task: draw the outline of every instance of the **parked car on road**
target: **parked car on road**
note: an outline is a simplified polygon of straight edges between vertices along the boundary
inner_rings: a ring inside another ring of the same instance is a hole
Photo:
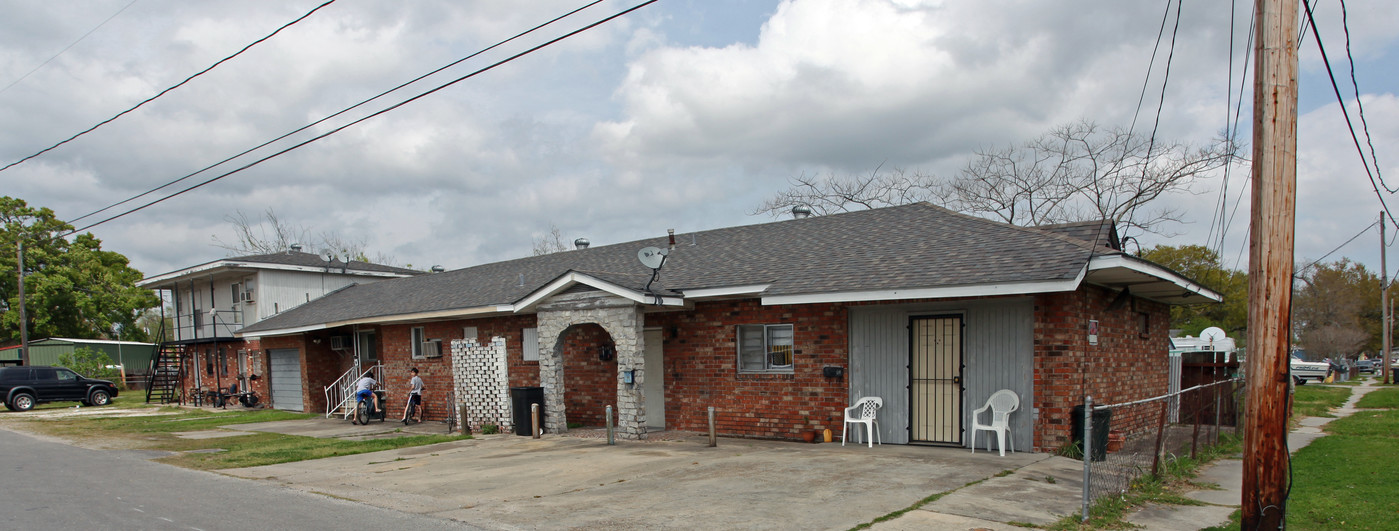
[[[112,381],[86,378],[67,368],[42,366],[0,367],[0,394],[7,408],[14,411],[26,411],[41,403],[60,401],[79,401],[86,405],[107,405],[118,393]]]
[[[1370,360],[1359,360],[1355,363],[1360,373],[1365,374],[1373,374],[1376,369],[1376,364],[1374,360]]]

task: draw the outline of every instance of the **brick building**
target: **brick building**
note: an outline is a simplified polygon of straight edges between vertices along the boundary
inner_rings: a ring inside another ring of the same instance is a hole
[[[289,371],[299,370],[299,356],[288,359],[269,359],[258,342],[248,342],[234,334],[244,327],[350,286],[422,274],[414,270],[301,252],[300,247],[293,244],[292,249],[278,253],[224,258],[143,279],[138,286],[158,291],[170,311],[171,337],[161,338],[161,355],[177,357],[178,381],[173,384],[185,401],[202,392],[233,387],[256,391],[260,396],[271,397],[274,390],[269,387],[274,371],[284,374],[282,382],[301,378]],[[306,355],[325,354],[313,344],[306,349]],[[300,396],[299,392],[279,388],[280,394]],[[323,363],[315,363],[310,370],[328,370]],[[301,403],[284,397],[283,403]],[[144,365],[137,372],[146,372]]]
[[[998,389],[1011,389],[1021,397],[1021,409],[1010,418],[1016,448],[1050,451],[1067,442],[1071,410],[1087,394],[1113,403],[1162,394],[1167,390],[1169,305],[1217,302],[1221,296],[1168,269],[1122,252],[1111,223],[1084,223],[1031,228],[1002,224],[921,204],[705,231],[570,251],[349,287],[242,328],[236,333],[269,357],[295,358],[301,367],[300,400],[275,396],[273,406],[329,412],[338,405],[325,403],[350,358],[382,363],[391,403],[401,405],[409,367],[418,367],[427,381],[429,412],[444,415],[449,401],[463,403],[472,425],[510,425],[510,388],[543,387],[546,432],[605,423],[604,407],[613,405],[622,437],[640,438],[658,429],[701,431],[707,424],[707,408],[715,407],[720,435],[795,439],[805,430],[842,427],[842,409],[862,395],[884,398],[878,426],[883,442],[968,446],[970,414]],[[637,254],[664,254],[647,265]],[[1131,418],[1113,426],[1133,430]]]

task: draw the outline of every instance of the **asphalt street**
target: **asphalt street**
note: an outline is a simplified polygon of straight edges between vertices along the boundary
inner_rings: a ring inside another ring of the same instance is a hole
[[[163,530],[189,529],[210,530],[287,529],[315,530],[374,529],[477,529],[463,523],[406,513],[304,492],[272,484],[179,468],[148,461],[159,453],[136,451],[96,451],[0,429],[0,479],[3,483],[3,501],[0,505],[0,521],[5,529],[140,529]]]

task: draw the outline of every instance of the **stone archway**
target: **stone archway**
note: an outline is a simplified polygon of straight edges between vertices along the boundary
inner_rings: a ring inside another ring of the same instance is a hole
[[[646,435],[643,384],[644,378],[644,367],[642,326],[644,319],[640,306],[633,301],[598,291],[559,295],[540,305],[536,313],[540,355],[540,383],[545,393],[545,430],[550,433],[565,433],[567,429],[562,341],[564,333],[572,326],[586,324],[595,324],[603,328],[611,337],[616,349],[617,373],[616,377],[618,429],[619,436],[624,439],[643,439]],[[627,371],[634,371],[633,384],[624,383],[623,374]]]

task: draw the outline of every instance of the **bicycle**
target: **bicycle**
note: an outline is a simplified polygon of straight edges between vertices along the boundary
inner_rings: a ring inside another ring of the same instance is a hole
[[[455,389],[453,388],[448,391],[446,398],[447,408],[446,406],[447,416],[444,422],[447,424],[447,433],[450,434],[455,433],[457,420],[457,412],[454,407],[455,397]]]
[[[352,420],[352,424],[367,425],[371,419],[376,417],[382,422],[386,421],[387,409],[384,404],[385,397],[382,390],[373,391],[377,396],[380,407],[376,409],[372,401],[368,400],[363,397],[358,397]]]
[[[406,425],[414,422],[421,423],[423,418],[425,418],[427,409],[426,403],[421,400],[421,395],[417,395],[419,399],[415,401],[414,396],[410,393],[407,399],[402,422]],[[416,416],[417,420],[413,420]]]

